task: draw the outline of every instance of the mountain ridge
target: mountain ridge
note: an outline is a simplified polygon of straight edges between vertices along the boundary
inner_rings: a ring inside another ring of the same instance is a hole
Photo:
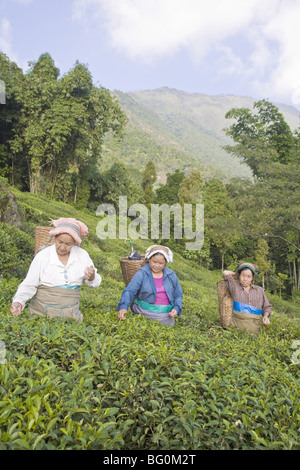
[[[128,118],[128,124],[125,131],[124,140],[117,142],[108,137],[105,141],[104,150],[104,167],[107,160],[116,159],[123,161],[128,167],[142,172],[148,159],[152,159],[159,173],[164,174],[172,172],[178,169],[187,173],[194,169],[200,170],[204,178],[218,177],[226,180],[231,177],[252,178],[251,170],[236,158],[226,152],[223,147],[233,142],[226,136],[224,129],[233,122],[225,118],[226,113],[231,109],[244,107],[252,109],[254,102],[259,100],[245,96],[218,94],[220,95],[208,95],[201,93],[191,93],[173,88],[162,87],[155,89],[124,92],[117,90],[112,91]],[[292,129],[299,127],[299,113],[297,109],[289,105],[274,103],[279,109]]]

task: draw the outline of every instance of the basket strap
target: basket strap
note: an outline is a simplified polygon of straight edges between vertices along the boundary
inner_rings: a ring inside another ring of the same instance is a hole
[[[48,240],[46,244],[38,248],[37,252],[39,252],[46,248],[50,242],[53,237],[52,235]]]

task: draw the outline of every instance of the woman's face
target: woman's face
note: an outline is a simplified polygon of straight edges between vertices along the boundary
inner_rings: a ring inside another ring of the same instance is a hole
[[[162,271],[166,263],[165,257],[162,254],[158,253],[154,255],[149,259],[149,264],[150,268],[153,273],[158,273]]]
[[[55,237],[55,242],[57,254],[62,256],[70,253],[71,249],[75,244],[74,240],[69,234],[63,233],[64,234],[60,234]]]
[[[239,278],[241,285],[246,288],[250,286],[252,282],[253,278],[253,274],[251,270],[249,269],[245,269],[241,271]]]

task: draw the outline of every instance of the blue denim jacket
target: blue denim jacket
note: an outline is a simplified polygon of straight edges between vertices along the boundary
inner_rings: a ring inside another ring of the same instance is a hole
[[[120,301],[117,307],[117,310],[123,309],[128,309],[135,298],[137,298],[148,303],[154,303],[156,299],[156,288],[152,273],[148,263],[147,263],[135,274],[130,282],[124,290]],[[177,311],[179,317],[182,310],[182,299],[183,293],[176,274],[170,269],[164,266],[163,271],[163,284],[170,302],[173,306]]]

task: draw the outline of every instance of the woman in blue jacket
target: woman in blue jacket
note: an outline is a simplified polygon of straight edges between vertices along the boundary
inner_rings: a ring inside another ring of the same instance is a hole
[[[147,249],[145,256],[147,262],[134,276],[128,285],[124,290],[120,301],[117,307],[119,319],[125,320],[127,311],[130,306],[134,313],[141,314],[146,317],[155,320],[159,320],[160,323],[173,325],[175,317],[180,316],[182,309],[182,290],[175,272],[165,266],[173,260],[173,255],[170,249],[164,246],[158,245],[153,245]]]

